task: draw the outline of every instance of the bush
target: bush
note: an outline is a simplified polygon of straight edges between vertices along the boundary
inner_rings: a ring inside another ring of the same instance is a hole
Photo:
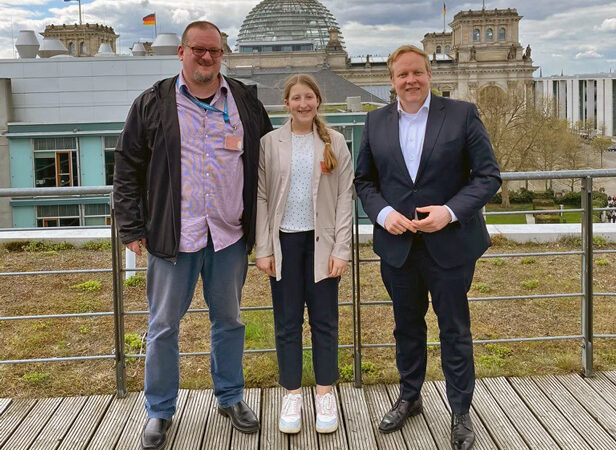
[[[536,262],[536,260],[534,258],[530,257],[523,257],[521,261],[522,264],[535,264]]]
[[[141,275],[134,275],[124,280],[124,285],[130,287],[144,287],[146,284],[146,278]]]
[[[84,243],[81,247],[81,248],[88,250],[97,251],[105,250],[109,250],[112,248],[111,243],[110,241],[92,241]]]
[[[45,381],[49,378],[49,374],[44,372],[40,372],[32,371],[34,372],[29,372],[25,373],[21,376],[21,380],[25,381],[25,382],[34,384],[37,383],[41,383]]]
[[[538,287],[539,285],[539,281],[535,279],[531,279],[533,280],[529,280],[523,281],[521,282],[521,286],[527,289],[534,289]]]
[[[535,217],[535,223],[539,224],[554,223],[560,223],[560,217],[558,213],[549,213],[547,214],[536,214]]]
[[[534,196],[534,192],[526,189],[522,187],[518,191],[514,191],[510,192],[510,203],[532,203]]]
[[[12,242],[8,242],[4,244],[5,249],[10,252],[22,252],[24,251],[24,247],[31,243],[28,241],[14,241]]]
[[[79,291],[86,292],[92,292],[97,291],[101,289],[101,282],[96,280],[89,280],[83,283],[70,286],[70,289],[81,290]]]
[[[488,284],[480,282],[476,283],[473,283],[472,288],[473,289],[481,293],[487,293],[491,292],[492,289],[491,288]]]
[[[560,203],[572,206],[579,208],[581,207],[581,192],[568,192],[559,199]],[[593,206],[602,208],[607,206],[607,194],[603,192],[593,191],[592,195],[593,201]]]
[[[60,251],[74,249],[74,245],[67,242],[56,243],[37,241],[30,241],[25,244],[22,248],[23,251],[32,252],[39,252]]]

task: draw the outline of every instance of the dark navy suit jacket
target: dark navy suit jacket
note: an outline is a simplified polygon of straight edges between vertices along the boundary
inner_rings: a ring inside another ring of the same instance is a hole
[[[413,233],[407,231],[401,235],[392,235],[376,223],[377,214],[388,205],[409,218],[415,218],[415,207],[434,205],[447,205],[459,219],[437,232],[423,234],[425,244],[431,256],[441,268],[451,268],[476,261],[491,244],[481,209],[499,189],[501,181],[498,165],[487,133],[474,104],[440,97],[432,94],[423,147],[418,172],[414,183],[409,175],[399,142],[399,126],[397,102],[368,113],[356,168],[355,186],[364,208],[374,226],[374,250],[388,265],[401,268],[407,258],[413,241]]]

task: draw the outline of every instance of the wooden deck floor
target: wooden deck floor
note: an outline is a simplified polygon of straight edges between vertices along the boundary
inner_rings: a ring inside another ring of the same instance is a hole
[[[342,420],[338,431],[330,435],[318,435],[314,429],[313,390],[304,388],[304,412],[301,434],[290,436],[282,435],[276,427],[282,392],[281,388],[246,390],[245,399],[260,416],[262,427],[259,434],[247,435],[232,430],[228,420],[218,414],[212,391],[182,390],[179,395],[177,412],[170,432],[167,449],[268,449],[449,449],[449,411],[445,400],[444,382],[427,382],[423,390],[425,413],[411,419],[400,432],[384,435],[377,431],[378,422],[397,397],[397,386],[375,385],[356,390],[351,384],[338,385],[337,394]],[[575,374],[560,376],[543,376],[523,378],[495,378],[478,380],[471,412],[477,433],[476,449],[616,449],[616,372],[605,372],[589,380]],[[24,449],[77,449],[124,450],[139,449],[139,435],[146,419],[142,393],[132,392],[123,400],[110,395],[83,397],[32,399],[0,399],[0,448],[13,450]]]

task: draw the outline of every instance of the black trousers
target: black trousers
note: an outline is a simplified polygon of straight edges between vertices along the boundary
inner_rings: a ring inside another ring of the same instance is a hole
[[[302,369],[302,328],[304,320],[304,305],[308,306],[308,314],[312,340],[312,354],[316,383],[325,386],[333,384],[338,378],[338,288],[339,278],[329,278],[314,284],[314,231],[291,233],[280,232],[280,238],[282,254],[282,277],[280,281],[276,281],[275,277],[270,277],[274,313],[276,349],[279,368],[279,382],[285,389],[294,390],[301,387]]]
[[[468,413],[472,399],[475,381],[472,341],[467,293],[470,288],[474,272],[475,263],[464,265],[450,269],[442,269],[429,255],[421,235],[416,235],[409,255],[402,268],[395,268],[382,261],[381,266],[382,278],[393,303],[395,324],[394,335],[396,343],[396,361],[400,376],[400,394],[403,399],[413,401],[418,398],[425,378],[427,358],[427,329],[425,317],[428,307],[428,291],[431,295],[433,308],[437,316],[440,334],[442,367],[445,378],[448,401],[454,413]]]

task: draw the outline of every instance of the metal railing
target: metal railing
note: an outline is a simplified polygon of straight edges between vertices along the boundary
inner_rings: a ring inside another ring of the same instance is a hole
[[[485,254],[480,258],[506,258],[519,257],[581,255],[581,292],[469,298],[469,302],[492,301],[508,301],[524,299],[567,298],[580,298],[582,303],[581,312],[581,329],[580,334],[571,335],[473,340],[474,344],[567,340],[581,340],[583,372],[585,376],[593,376],[593,338],[616,338],[616,334],[593,335],[593,296],[616,296],[616,292],[593,292],[593,253],[616,253],[616,250],[593,250],[593,210],[614,210],[614,208],[593,208],[592,195],[593,178],[616,177],[616,170],[598,170],[555,171],[547,172],[519,172],[501,173],[504,181],[546,180],[561,179],[581,179],[581,208],[566,210],[568,212],[582,212],[581,231],[581,249],[576,251]],[[362,349],[375,348],[394,347],[395,343],[362,343],[361,326],[361,307],[391,305],[391,300],[365,301],[361,299],[361,279],[360,272],[361,264],[379,262],[381,258],[360,258],[358,245],[354,251],[354,279],[356,296],[354,300],[359,329],[355,341],[355,385],[359,387],[362,383],[361,365]],[[562,213],[558,210],[544,210],[493,212],[485,214],[493,215]],[[356,203],[355,216],[355,242],[359,242],[359,221],[368,217],[360,215]],[[441,342],[429,342],[428,346],[438,346]]]
[[[482,258],[580,255],[582,267],[581,286],[580,292],[516,296],[502,296],[469,298],[470,302],[489,301],[508,301],[522,299],[563,298],[580,298],[582,302],[581,316],[582,328],[580,334],[571,335],[475,340],[474,344],[580,339],[582,347],[582,364],[586,377],[593,374],[593,338],[616,338],[616,334],[593,335],[593,296],[616,296],[614,292],[593,293],[593,268],[592,263],[593,253],[616,253],[616,250],[593,250],[593,224],[592,179],[602,177],[616,177],[616,170],[587,170],[579,171],[502,173],[504,180],[580,179],[582,183],[582,208],[568,211],[582,212],[581,250],[519,253],[486,254]],[[0,277],[68,274],[91,273],[111,273],[113,281],[113,311],[82,313],[25,315],[0,317],[0,321],[17,320],[103,317],[114,316],[114,354],[6,360],[0,360],[0,364],[36,363],[113,359],[115,363],[117,396],[122,397],[126,396],[126,358],[144,358],[142,354],[126,353],[124,342],[124,320],[127,315],[147,315],[148,311],[126,311],[124,307],[123,288],[123,274],[127,271],[143,271],[147,268],[124,268],[122,262],[122,246],[115,224],[115,213],[110,186],[102,187],[35,188],[19,189],[0,189],[0,197],[55,197],[101,195],[110,196],[111,220],[112,267],[104,269],[82,269],[0,273]],[[390,304],[392,300],[362,300],[361,265],[379,262],[380,258],[360,258],[360,220],[368,219],[359,213],[359,203],[356,199],[353,228],[351,276],[352,288],[352,301],[339,302],[339,306],[352,307],[353,344],[338,345],[340,349],[352,349],[355,386],[362,385],[361,363],[364,349],[395,346],[395,343],[362,343],[362,308]],[[242,311],[272,310],[272,306],[241,306]],[[248,349],[245,353],[267,353],[276,352],[273,348]],[[504,212],[501,214],[540,214],[546,210]],[[182,352],[179,356],[208,356],[209,352]],[[188,309],[189,314],[207,312],[207,308]],[[440,345],[437,341],[427,345]]]

